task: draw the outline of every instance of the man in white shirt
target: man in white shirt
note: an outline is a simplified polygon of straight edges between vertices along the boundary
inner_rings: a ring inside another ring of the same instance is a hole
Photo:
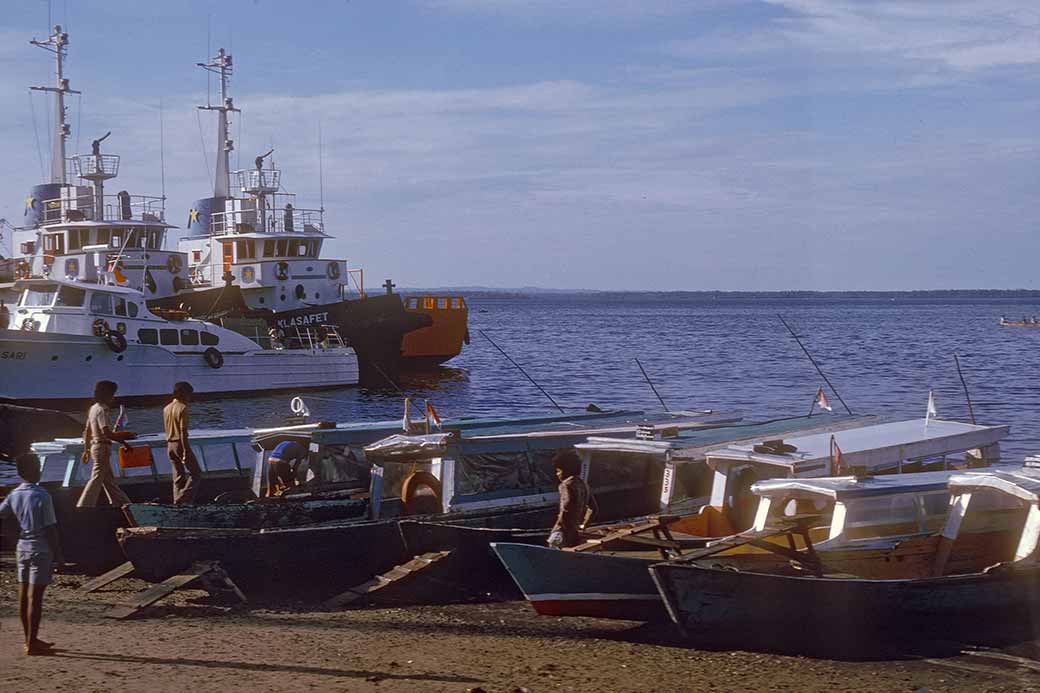
[[[44,590],[51,581],[53,565],[62,565],[63,559],[54,507],[49,493],[39,485],[41,464],[35,455],[27,454],[16,458],[17,470],[24,482],[9,493],[0,505],[0,519],[7,521],[13,518],[19,523],[20,534],[16,549],[17,577],[19,584],[19,611],[25,637],[25,655],[49,654],[53,644],[38,639]]]
[[[88,411],[86,426],[84,430],[84,453],[81,461],[85,464],[91,460],[93,465],[90,478],[85,486],[77,503],[77,507],[95,507],[102,492],[106,495],[110,504],[117,507],[130,503],[130,499],[118,485],[112,472],[110,461],[112,442],[123,443],[134,435],[128,432],[113,432],[110,427],[109,416],[118,386],[112,381],[100,381],[95,385],[94,396],[94,403]]]

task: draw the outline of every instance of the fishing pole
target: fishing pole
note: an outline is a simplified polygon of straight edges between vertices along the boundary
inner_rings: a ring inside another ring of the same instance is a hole
[[[792,336],[820,375],[844,407],[849,415],[852,415],[852,411],[836,389],[824,373],[813,357],[793,330],[780,313],[778,316],[779,319]]]
[[[973,425],[976,424],[976,421],[970,396],[966,382],[962,372],[958,356],[955,352],[954,357],[958,374],[965,394],[971,420]]]
[[[634,358],[635,361],[646,381],[666,412],[670,412],[665,402],[657,390],[638,358]]]
[[[555,401],[549,393],[545,390],[517,363],[503,350],[482,330],[477,331],[483,336],[513,365],[544,395],[545,395],[560,412],[564,414],[564,409]]]

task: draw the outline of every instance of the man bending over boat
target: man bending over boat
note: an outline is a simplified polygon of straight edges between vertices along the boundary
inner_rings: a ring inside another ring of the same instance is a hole
[[[194,389],[190,383],[181,381],[175,384],[173,390],[173,399],[163,410],[164,427],[167,441],[167,452],[173,471],[173,501],[175,505],[193,504],[198,491],[202,473],[200,467],[190,446],[188,406]]]
[[[130,503],[130,499],[118,485],[113,474],[110,461],[111,447],[113,442],[125,445],[125,441],[134,437],[133,433],[126,431],[113,431],[109,423],[110,410],[113,405],[118,386],[115,382],[105,380],[97,382],[94,389],[94,403],[88,411],[86,426],[84,430],[84,450],[81,462],[85,464],[91,460],[93,464],[90,478],[77,501],[77,508],[95,507],[103,491],[112,506],[118,507]]]
[[[38,457],[32,454],[23,454],[16,459],[17,472],[24,482],[12,491],[0,504],[0,519],[7,520],[14,517],[19,525],[20,533],[16,548],[17,578],[19,585],[19,612],[25,638],[25,655],[49,654],[53,644],[39,639],[38,635],[42,614],[43,597],[46,586],[50,584],[53,565],[61,565],[63,561],[54,506],[50,494],[39,485],[41,471]]]
[[[297,485],[297,472],[301,463],[307,460],[308,454],[307,448],[299,442],[286,440],[278,444],[272,452],[268,460],[268,472],[267,497],[272,497],[280,495]]]
[[[557,452],[552,461],[556,476],[560,480],[559,491],[559,512],[548,541],[549,546],[560,548],[576,546],[581,543],[579,531],[599,509],[587,483],[580,476],[582,462],[573,448]]]

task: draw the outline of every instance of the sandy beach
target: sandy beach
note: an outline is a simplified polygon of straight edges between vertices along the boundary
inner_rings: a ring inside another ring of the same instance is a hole
[[[48,591],[41,637],[57,643],[52,657],[24,657],[16,609],[16,588],[9,556],[4,559],[0,625],[0,688],[6,691],[210,691],[245,690],[295,691],[316,690],[359,691],[676,691],[681,690],[1040,691],[1040,663],[1031,669],[1015,657],[1036,659],[1040,653],[1037,643],[1020,644],[1000,651],[963,654],[955,647],[930,644],[935,653],[881,661],[844,661],[715,648],[703,642],[691,647],[679,641],[670,629],[620,621],[542,618],[520,602],[314,612],[299,604],[243,605],[193,589],[179,591],[128,621],[105,619],[105,610],[148,584],[128,578],[87,596],[75,591],[87,578],[76,575],[58,575]]]

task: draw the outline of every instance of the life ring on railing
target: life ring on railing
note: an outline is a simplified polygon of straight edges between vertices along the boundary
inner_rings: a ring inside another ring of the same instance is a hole
[[[339,278],[341,273],[340,267],[338,262],[329,262],[327,266],[327,277],[331,280],[335,280]]]
[[[177,274],[181,271],[182,267],[182,261],[178,255],[169,255],[166,265],[168,270],[172,274]]]
[[[108,330],[103,336],[106,346],[115,353],[119,354],[125,351],[127,347],[127,341],[124,335],[118,331]]]
[[[16,263],[14,275],[16,279],[28,279],[31,275],[31,267],[29,262],[23,260]]]
[[[287,262],[278,262],[275,269],[276,278],[281,281],[286,281],[289,277],[289,266]]]
[[[213,347],[208,347],[203,353],[204,359],[209,366],[214,369],[218,369],[223,366],[224,360],[222,353],[217,349]]]
[[[40,321],[34,319],[29,316],[22,321],[21,326],[21,330],[26,331],[37,331],[41,325]]]
[[[432,512],[438,512],[441,506],[442,488],[440,481],[431,473],[424,471],[416,471],[407,476],[402,485],[401,499],[403,504],[403,515],[427,514],[432,511],[427,504],[430,503],[430,495],[425,494],[419,495],[420,488],[429,488],[432,492],[432,500],[436,507]]]
[[[93,321],[92,328],[93,334],[96,336],[103,337],[107,332],[111,331],[107,323],[104,319],[98,318]]]

